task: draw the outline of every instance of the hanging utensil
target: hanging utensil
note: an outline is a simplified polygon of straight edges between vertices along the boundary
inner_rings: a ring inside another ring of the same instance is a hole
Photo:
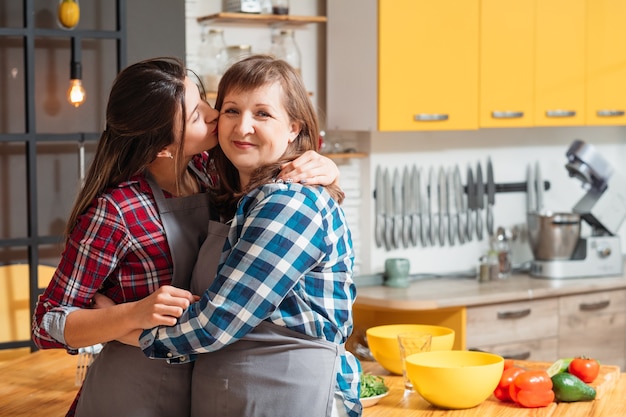
[[[385,168],[384,175],[385,204],[385,228],[384,239],[386,250],[390,251],[393,247],[393,207],[392,184],[391,179],[387,168]]]
[[[428,186],[427,182],[426,173],[422,173],[420,169],[419,179],[420,178],[419,184],[420,208],[420,220],[421,228],[420,232],[421,242],[424,247],[428,246],[430,242],[430,229],[431,225],[430,220],[430,204],[428,196]]]
[[[452,169],[450,168],[447,173],[446,189],[447,199],[448,226],[448,240],[451,246],[454,246],[456,241],[456,236],[458,233],[458,212],[455,200],[456,196],[455,193],[454,174]]]
[[[430,244],[434,246],[436,245],[437,236],[436,235],[436,230],[438,226],[436,223],[437,211],[437,181],[435,175],[434,168],[430,166],[429,175],[429,183],[428,187],[429,203],[429,232]]]
[[[384,244],[385,218],[385,205],[384,178],[382,169],[379,164],[376,169],[375,180],[375,216],[376,214],[375,223],[375,241],[376,247],[382,247]]]
[[[403,208],[402,203],[402,182],[398,168],[395,168],[394,171],[392,191],[393,195],[393,204],[394,208],[393,215],[393,247],[397,249],[401,246],[403,213],[402,212]]]
[[[448,226],[448,217],[447,208],[448,204],[447,193],[447,182],[445,170],[443,167],[440,167],[438,177],[438,194],[439,216],[439,242],[440,246],[445,246],[447,228]]]
[[[527,213],[535,212],[537,207],[536,193],[535,186],[535,179],[533,169],[529,163],[527,166],[526,186],[527,204]]]
[[[539,214],[544,210],[544,187],[543,178],[538,160],[535,164],[535,178],[536,200],[536,210]]]
[[[478,240],[482,240],[483,236],[483,225],[482,210],[484,207],[484,191],[485,191],[482,173],[482,168],[480,162],[477,164],[476,179],[476,228],[477,236]]]
[[[473,179],[473,175],[471,166],[468,166],[467,171],[467,183],[466,188],[468,205],[467,218],[466,216],[467,224],[467,240],[472,242],[474,231],[474,209],[476,208],[475,203],[475,187]]]
[[[467,200],[464,194],[459,165],[455,165],[454,173],[455,205],[457,213],[457,229],[460,244],[465,243],[467,232],[466,222],[467,214]]]
[[[417,246],[420,237],[421,221],[421,197],[420,174],[415,165],[413,165],[411,172],[411,179],[410,183],[411,189],[411,218],[410,241],[412,246]]]
[[[402,213],[403,217],[402,222],[402,241],[404,249],[410,247],[411,221],[412,200],[413,202],[412,194],[411,179],[408,167],[406,165],[403,170],[402,183]]]
[[[493,236],[494,232],[494,214],[493,214],[495,199],[495,185],[492,162],[490,158],[488,158],[487,163],[487,205],[486,224],[488,236]]]

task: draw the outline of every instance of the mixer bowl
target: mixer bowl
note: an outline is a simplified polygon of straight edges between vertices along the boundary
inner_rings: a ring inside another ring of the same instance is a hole
[[[531,249],[536,260],[565,260],[570,259],[575,249],[580,236],[580,215],[573,213],[529,212],[527,216],[528,232]]]

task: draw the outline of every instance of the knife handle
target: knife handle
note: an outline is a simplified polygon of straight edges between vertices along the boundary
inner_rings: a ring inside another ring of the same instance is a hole
[[[419,217],[420,217],[421,228],[420,233],[422,245],[425,247],[427,247],[429,243],[429,238],[428,233],[427,233],[430,228],[429,218],[425,215],[420,213]]]
[[[474,228],[473,223],[473,218],[474,214],[472,210],[468,210],[466,219],[467,221],[467,232],[466,236],[468,241],[472,241],[473,239]]]
[[[418,245],[418,242],[420,238],[420,219],[419,215],[415,214],[411,214],[411,224],[410,237],[411,245],[414,247]]]
[[[487,231],[489,236],[493,236],[494,232],[494,224],[493,207],[490,203],[487,207],[486,222]]]
[[[375,232],[375,239],[376,247],[381,248],[384,244],[384,238],[385,222],[384,215],[380,214],[379,213],[376,217]]]
[[[444,214],[440,214],[439,217],[439,242],[440,246],[444,246],[445,245],[446,237],[446,223],[445,219],[446,215]]]
[[[477,208],[476,213],[476,225],[477,239],[482,241],[483,237],[483,227],[482,210]]]
[[[387,251],[391,250],[393,247],[393,221],[391,217],[387,216],[385,216],[385,231],[384,236],[385,246]]]
[[[458,217],[455,215],[450,215],[449,218],[449,227],[448,231],[449,241],[451,246],[454,246],[456,241],[456,235],[458,232]]]
[[[402,240],[404,248],[408,248],[410,245],[410,240],[411,222],[411,218],[408,214],[403,217],[402,232]]]
[[[466,216],[465,213],[460,212],[456,214],[458,228],[457,230],[460,244],[464,244],[466,239],[467,231],[465,221]]]

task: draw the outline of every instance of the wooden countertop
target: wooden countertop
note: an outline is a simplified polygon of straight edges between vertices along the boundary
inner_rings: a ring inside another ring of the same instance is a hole
[[[12,360],[0,363],[0,416],[7,417],[30,417],[34,416],[61,417],[65,416],[76,395],[78,388],[75,384],[75,376],[77,360],[77,356],[67,354],[65,350],[57,349],[43,350]]]
[[[15,360],[0,364],[0,415],[4,417],[29,417],[33,416],[64,417],[78,390],[74,383],[77,356],[68,355],[64,350],[53,350],[42,350]],[[363,362],[364,371],[385,376],[385,383],[390,387],[390,394],[374,406],[364,409],[363,417],[492,417],[498,416],[523,417],[609,417],[626,415],[626,376],[622,374],[612,390],[605,392],[601,398],[592,402],[565,404],[555,404],[539,409],[523,409],[510,404],[501,403],[493,398],[486,400],[481,406],[466,410],[440,410],[430,405],[417,394],[405,395],[401,376],[392,376],[375,362]]]
[[[626,276],[561,279],[549,279],[535,278],[525,274],[517,274],[506,279],[481,283],[469,278],[439,278],[414,280],[408,288],[393,288],[382,285],[366,286],[359,286],[358,276],[354,279],[357,283],[357,303],[362,306],[376,307],[380,309],[411,310],[415,311],[454,307],[466,307],[479,305],[518,301],[608,290],[622,289],[626,288]]]
[[[604,391],[600,398],[590,402],[564,403],[552,403],[546,407],[540,408],[523,408],[510,403],[503,403],[492,396],[476,407],[463,410],[444,410],[436,408],[428,403],[417,393],[405,393],[402,377],[390,374],[375,362],[362,362],[364,371],[384,376],[386,385],[390,388],[389,395],[381,399],[378,404],[364,409],[363,417],[505,417],[605,417],[626,416],[626,375],[622,374],[611,390]]]

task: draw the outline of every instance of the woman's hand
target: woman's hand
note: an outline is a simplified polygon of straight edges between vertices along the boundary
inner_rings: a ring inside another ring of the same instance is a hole
[[[175,287],[166,285],[161,287],[147,297],[132,303],[132,314],[137,323],[135,328],[147,329],[162,325],[166,325],[170,326],[176,324],[177,318],[181,316],[184,311],[189,305],[197,300],[189,291]]]
[[[314,151],[308,151],[296,159],[283,165],[278,178],[285,180],[289,179],[295,182],[305,183],[315,185],[323,185],[338,184],[339,175],[340,175],[337,165],[330,159]]]

